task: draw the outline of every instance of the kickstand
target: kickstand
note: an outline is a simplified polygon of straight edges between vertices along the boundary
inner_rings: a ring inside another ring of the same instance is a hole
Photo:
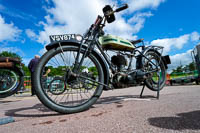
[[[157,95],[157,99],[159,99],[160,91],[160,74],[158,77],[158,86]]]
[[[158,80],[159,78],[158,83],[157,96],[156,98],[159,99],[160,91],[160,76],[158,76]],[[140,98],[144,97],[142,96],[144,91],[145,85],[144,83],[143,86],[143,87],[140,94]]]
[[[143,93],[145,86],[145,84],[143,84],[143,86],[142,90],[140,94],[140,98],[142,98]]]

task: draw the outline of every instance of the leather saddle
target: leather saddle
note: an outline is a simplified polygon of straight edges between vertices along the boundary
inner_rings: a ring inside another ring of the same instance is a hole
[[[0,67],[3,68],[1,67],[6,67],[7,68],[12,67],[16,64],[20,64],[21,62],[19,58],[9,57],[0,57]]]

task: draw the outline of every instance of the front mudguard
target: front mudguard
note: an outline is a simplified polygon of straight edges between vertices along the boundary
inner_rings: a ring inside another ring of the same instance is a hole
[[[104,84],[107,85],[109,84],[109,71],[108,66],[106,62],[100,54],[100,53],[93,49],[92,52],[92,54],[94,54],[96,58],[97,58],[101,65],[104,73]],[[46,50],[49,51],[49,50],[58,48],[60,46],[75,46],[80,47],[81,45],[81,43],[77,41],[66,41],[68,40],[64,41],[56,42],[51,43],[46,46]],[[110,89],[106,86],[104,86],[103,90],[107,90]],[[82,45],[82,48],[86,49],[87,47],[86,45]]]
[[[62,46],[69,45],[73,45],[80,46],[80,42],[75,40],[62,40],[64,41],[59,41],[53,42],[47,45],[45,46],[47,47],[45,47],[47,51],[51,50],[51,49],[59,47],[61,45]]]
[[[156,51],[156,46],[148,46],[150,47],[146,47],[141,53],[142,54],[138,56],[136,62],[136,69],[141,69],[143,66],[143,62],[142,61],[144,57],[141,55],[145,55],[148,51],[153,51],[159,55],[160,57],[161,55],[161,58],[164,63],[166,70],[168,68],[168,64],[171,64],[171,59],[170,61],[169,55],[162,56],[160,52],[159,53],[157,49]]]

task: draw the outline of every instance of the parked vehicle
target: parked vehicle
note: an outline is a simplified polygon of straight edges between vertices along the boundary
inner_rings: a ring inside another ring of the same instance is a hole
[[[36,93],[41,102],[50,109],[62,113],[75,113],[89,109],[97,100],[101,95],[103,90],[128,87],[136,85],[145,84],[150,90],[155,91],[160,90],[164,87],[166,79],[166,72],[167,66],[170,62],[169,56],[162,56],[163,47],[159,46],[144,46],[143,39],[135,40],[128,40],[112,35],[106,35],[103,30],[106,24],[114,22],[115,18],[114,14],[128,8],[127,3],[121,7],[113,10],[110,5],[106,5],[103,9],[104,17],[98,16],[95,22],[83,36],[78,34],[52,35],[50,37],[51,43],[46,46],[47,52],[41,57],[36,69],[34,76],[34,86],[36,89]],[[51,76],[55,77],[49,85],[45,86],[42,79],[45,67],[51,68]],[[61,83],[60,87],[55,88],[55,83]],[[133,67],[134,57],[136,60],[136,68]],[[139,43],[143,43],[140,47],[135,45]],[[61,90],[56,93],[55,89]]]
[[[198,80],[199,76],[197,75],[199,75],[197,70],[194,71],[182,72],[170,74],[170,78],[169,82],[171,86],[176,84],[180,84],[182,85],[190,83],[196,82],[196,84],[198,84]]]
[[[196,82],[197,85],[199,85],[200,81],[200,44],[198,44],[198,46],[197,44],[193,50],[192,49],[191,55],[193,59],[193,61],[195,65],[196,69],[193,71],[185,71],[177,73],[174,73],[170,75],[170,81],[169,79],[170,85],[178,84],[182,84],[182,85],[184,84]]]
[[[0,98],[4,98],[10,96],[14,94],[23,87],[24,78],[24,73],[22,69],[22,65],[19,59],[18,58],[4,57],[0,57]]]
[[[196,76],[196,84],[199,84],[200,82],[200,44],[198,44],[198,46],[197,44],[192,52],[192,56],[194,61],[196,65],[197,72],[198,74],[197,75],[199,76]]]

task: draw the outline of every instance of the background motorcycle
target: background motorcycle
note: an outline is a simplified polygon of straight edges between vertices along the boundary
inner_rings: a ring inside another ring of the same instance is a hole
[[[0,98],[4,98],[10,96],[14,94],[23,86],[24,80],[24,72],[23,72],[20,60],[17,58],[4,57],[0,57]]]
[[[121,11],[129,7],[126,4],[121,7],[113,11],[110,5],[106,5],[103,9],[104,17],[98,16],[95,22],[83,36],[76,34],[54,35],[50,36],[51,43],[46,46],[47,51],[41,58],[34,74],[34,86],[36,89],[36,93],[41,102],[50,109],[62,113],[73,113],[83,111],[91,107],[101,95],[103,89],[106,90],[113,88],[121,88],[136,85],[144,84],[151,90],[155,91],[164,87],[166,79],[166,73],[167,65],[170,61],[169,56],[161,56],[163,47],[155,46],[150,46],[146,47],[143,45],[136,47],[137,43],[143,42],[143,39],[132,41],[111,35],[105,35],[103,29],[105,26],[106,22],[110,23],[114,22],[115,18],[114,13]],[[45,68],[52,69],[47,80],[43,80],[43,73],[45,73]],[[134,57],[136,60],[136,69],[133,68]]]

